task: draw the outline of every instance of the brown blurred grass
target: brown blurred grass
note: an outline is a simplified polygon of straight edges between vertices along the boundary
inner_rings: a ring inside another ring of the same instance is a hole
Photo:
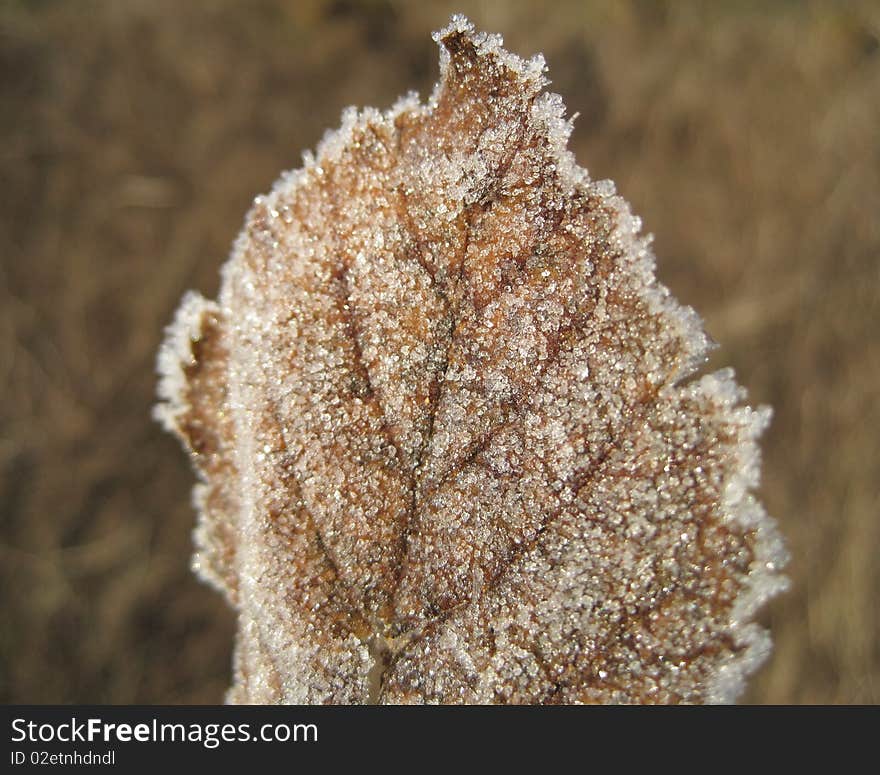
[[[501,3],[305,2],[37,1],[0,3],[0,518],[0,702],[215,702],[227,685],[233,621],[219,597],[189,574],[192,475],[175,442],[152,423],[153,361],[162,330],[185,287],[215,293],[219,269],[253,195],[267,189],[282,169],[294,167],[346,104],[386,106],[410,87],[426,93],[436,75],[436,50],[428,35],[459,9],[523,54],[545,52],[555,88],[580,115],[572,145],[595,177],[612,177],[655,235],[661,277],[681,299],[697,308],[722,346],[713,364],[732,364],[755,402],[774,405],[775,421],[765,440],[763,499],[789,539],[793,588],[762,616],[773,629],[777,649],[745,699],[756,702],[877,702],[880,695],[878,388],[880,384],[880,7],[875,3],[775,3],[617,2]]]

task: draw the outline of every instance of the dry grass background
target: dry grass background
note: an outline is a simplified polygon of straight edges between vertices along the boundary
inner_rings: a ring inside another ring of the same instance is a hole
[[[678,297],[698,308],[721,347],[714,362],[733,365],[754,402],[773,404],[776,418],[766,437],[763,500],[781,523],[792,553],[792,591],[765,610],[777,649],[745,699],[754,702],[877,702],[880,697],[878,388],[880,384],[880,12],[879,3],[511,2],[259,2],[143,0],[1,1],[0,10],[0,243],[0,702],[217,702],[227,684],[234,621],[219,598],[189,574],[192,474],[175,442],[150,421],[154,357],[162,330],[186,287],[216,292],[219,269],[252,197],[298,161],[349,104],[386,106],[410,87],[426,93],[436,76],[436,50],[428,35],[460,9],[522,54],[546,53],[555,89],[580,116],[572,143],[579,159],[597,177],[612,177],[656,237],[660,276]]]

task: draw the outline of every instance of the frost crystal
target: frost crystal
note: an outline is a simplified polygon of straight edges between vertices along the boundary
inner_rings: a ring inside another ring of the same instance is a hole
[[[779,571],[785,554],[774,525],[749,492],[758,481],[758,439],[770,412],[747,408],[729,370],[689,381],[710,347],[696,313],[677,304],[654,278],[654,260],[639,223],[609,182],[592,182],[566,149],[570,129],[560,97],[545,92],[544,59],[522,60],[504,50],[500,37],[477,33],[467,19],[457,17],[435,37],[441,47],[441,80],[426,105],[409,95],[388,112],[349,110],[301,170],[284,175],[268,196],[257,198],[227,265],[218,302],[187,294],[160,354],[160,419],[192,451],[198,483],[197,571],[224,591],[239,615],[232,703],[523,703],[732,701],[769,650],[769,638],[750,619],[760,605],[785,586]]]

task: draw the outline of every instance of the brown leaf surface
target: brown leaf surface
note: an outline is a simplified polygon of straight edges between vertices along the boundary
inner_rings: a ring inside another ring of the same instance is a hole
[[[228,699],[239,702],[490,702],[529,703],[731,701],[769,650],[769,639],[750,619],[758,606],[783,587],[784,551],[771,522],[749,493],[759,477],[756,440],[769,414],[738,405],[743,395],[727,371],[686,382],[710,348],[695,313],[677,304],[654,278],[653,257],[636,219],[608,182],[592,182],[565,149],[570,129],[560,98],[545,92],[543,59],[524,61],[503,50],[500,38],[479,33],[457,16],[440,34],[442,78],[426,106],[410,95],[387,112],[350,110],[301,170],[284,175],[269,195],[257,199],[226,268],[218,303],[188,295],[161,351],[160,417],[191,449],[198,474],[198,570],[224,590],[239,613],[235,682]]]

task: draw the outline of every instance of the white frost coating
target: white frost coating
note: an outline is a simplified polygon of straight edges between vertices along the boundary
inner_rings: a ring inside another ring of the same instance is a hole
[[[788,589],[789,581],[778,573],[787,563],[789,558],[774,521],[768,517],[762,506],[751,496],[751,491],[758,486],[760,474],[760,451],[756,441],[769,424],[772,412],[768,406],[756,410],[736,405],[745,398],[745,390],[735,383],[733,369],[726,368],[704,377],[694,386],[709,395],[713,395],[732,412],[746,429],[745,438],[736,451],[736,460],[722,493],[722,506],[732,520],[757,533],[761,539],[756,543],[754,557],[745,587],[736,600],[730,614],[729,631],[737,643],[747,648],[740,656],[723,662],[710,682],[707,701],[716,704],[734,703],[745,688],[747,678],[765,662],[772,650],[772,643],[768,633],[749,620],[769,600]]]
[[[161,402],[154,407],[154,417],[169,431],[175,430],[179,416],[189,408],[183,402],[187,383],[183,368],[193,363],[192,344],[199,339],[203,314],[217,309],[217,304],[207,300],[195,291],[188,291],[184,296],[175,314],[174,322],[167,327],[164,340],[157,357],[157,370],[160,376],[157,392]]]
[[[751,494],[759,475],[758,439],[770,410],[750,410],[729,369],[687,383],[713,347],[695,311],[679,304],[656,278],[650,241],[611,181],[592,181],[566,148],[572,129],[560,97],[545,93],[544,58],[525,61],[505,51],[500,36],[480,33],[458,15],[435,38],[441,46],[441,79],[425,105],[410,93],[387,111],[346,109],[339,130],[328,132],[300,170],[284,173],[268,195],[257,198],[224,269],[219,305],[187,295],[160,354],[159,419],[192,449],[203,484],[197,488],[199,572],[226,591],[240,615],[232,702],[731,702],[769,652],[769,637],[750,621],[757,608],[784,588],[785,552],[774,525]]]

